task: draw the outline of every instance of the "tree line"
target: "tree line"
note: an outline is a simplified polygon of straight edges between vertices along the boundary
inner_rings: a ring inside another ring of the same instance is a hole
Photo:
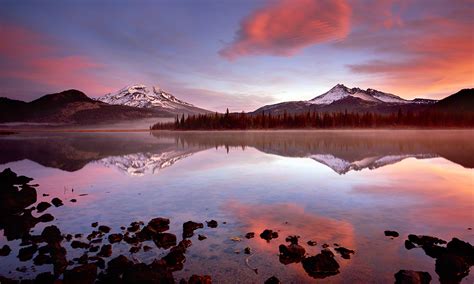
[[[272,114],[263,112],[259,114],[235,113],[229,113],[228,108],[225,113],[203,114],[176,117],[174,122],[157,123],[150,127],[151,130],[167,129],[170,130],[232,130],[261,129],[305,129],[350,128],[387,128],[398,127],[402,128],[417,127],[437,128],[454,127],[474,127],[474,113],[448,113],[431,110],[426,110],[418,112],[407,111],[403,112],[400,108],[397,113],[387,114],[382,114],[370,112],[360,113],[343,112],[321,113],[315,112]]]

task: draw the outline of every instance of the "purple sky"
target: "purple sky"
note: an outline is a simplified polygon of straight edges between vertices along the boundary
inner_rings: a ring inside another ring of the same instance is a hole
[[[138,83],[157,85],[181,99],[211,110],[251,111],[262,105],[287,100],[309,99],[326,91],[339,82],[351,87],[374,88],[408,98],[420,97],[441,98],[474,84],[474,1],[424,0],[332,0],[285,0],[255,1],[219,0],[159,1],[18,1],[3,0],[0,12],[0,30],[2,41],[0,45],[0,95],[29,101],[45,94],[72,88],[81,90],[92,97],[115,91],[127,85]]]

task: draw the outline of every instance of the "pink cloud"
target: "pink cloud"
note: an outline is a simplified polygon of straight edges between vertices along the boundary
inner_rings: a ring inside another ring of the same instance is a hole
[[[219,51],[220,55],[231,60],[241,56],[270,54],[268,55],[287,56],[292,55],[304,48],[311,45],[344,38],[349,33],[351,9],[345,0],[338,0],[334,1],[328,0],[281,0],[272,3],[256,11],[243,20],[234,41]]]
[[[8,68],[3,68],[0,71],[0,76],[15,79],[20,79],[47,86],[53,90],[61,91],[59,90],[74,88],[97,94],[105,93],[111,89],[110,86],[106,86],[93,72],[104,68],[104,65],[86,56],[78,55],[60,55],[63,51],[61,47],[46,35],[36,33],[24,28],[16,26],[2,25],[0,28],[0,38],[5,39],[0,48],[0,58],[6,59],[10,64]]]

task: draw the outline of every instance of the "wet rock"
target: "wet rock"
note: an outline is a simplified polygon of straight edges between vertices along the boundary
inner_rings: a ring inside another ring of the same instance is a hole
[[[250,247],[246,247],[244,250],[244,253],[247,254],[251,254],[252,251]]]
[[[70,202],[74,203],[78,201],[76,199],[72,199],[71,198]]]
[[[468,275],[470,266],[463,257],[452,254],[445,254],[436,259],[435,270],[438,275],[441,283],[460,283],[462,279]]]
[[[74,249],[87,249],[91,246],[87,243],[75,240],[71,242],[71,247]]]
[[[51,202],[55,207],[59,207],[63,205],[63,201],[60,199],[56,197],[57,198],[53,198],[51,201]]]
[[[171,271],[175,271],[180,270],[183,268],[183,264],[186,258],[185,257],[184,253],[186,252],[187,248],[191,246],[192,242],[189,240],[183,240],[176,246],[170,249],[170,252],[164,257],[162,259],[166,264]]]
[[[396,279],[395,284],[428,284],[430,283],[432,278],[428,272],[415,271],[409,270],[401,270],[394,275]]]
[[[98,252],[100,248],[100,246],[96,246],[92,245],[91,247],[90,245],[89,252]]]
[[[53,284],[55,280],[54,276],[49,272],[43,272],[45,273],[41,273],[36,276],[34,284]]]
[[[45,223],[50,222],[54,220],[54,217],[50,214],[44,214],[39,217],[38,216],[38,221],[41,222]]]
[[[76,267],[71,270],[66,270],[64,273],[64,278],[63,283],[66,284],[79,284],[94,283],[97,276],[97,266],[94,264],[85,264],[80,266]]]
[[[447,251],[452,254],[462,257],[470,266],[474,265],[474,248],[470,243],[466,242],[463,241],[457,238],[453,238],[447,245]]]
[[[133,264],[133,262],[129,260],[126,256],[122,255],[120,255],[111,260],[107,263],[107,272],[110,273],[119,273],[121,274],[126,269]]]
[[[99,231],[94,231],[90,233],[86,238],[90,241],[98,236],[100,233]]]
[[[211,228],[217,228],[218,224],[219,223],[215,220],[209,220],[211,221],[206,221],[208,227]]]
[[[415,244],[419,245],[420,246],[430,246],[438,244],[446,244],[447,242],[441,239],[435,237],[422,235],[415,235],[411,234],[408,236],[408,240]]]
[[[154,264],[148,265],[142,263],[133,265],[126,270],[123,275],[122,279],[124,284],[133,283],[174,283],[174,278],[171,272],[167,271],[166,267],[159,264]]]
[[[52,259],[54,271],[54,276],[58,276],[63,273],[67,266],[68,266],[68,262],[66,258],[66,251],[60,244],[60,242],[53,242],[55,243],[50,243],[48,244],[50,253]]]
[[[203,228],[203,224],[201,223],[197,223],[192,221],[188,221],[183,224],[183,238],[189,238],[193,236],[194,234],[194,230],[201,228]]]
[[[246,234],[245,237],[245,238],[250,239],[255,237],[255,233],[254,232],[250,232]]]
[[[207,275],[199,276],[201,275],[192,275],[187,283],[190,284],[210,284],[212,283],[211,276]]]
[[[283,245],[283,244],[279,246],[279,253],[280,251],[279,259],[282,264],[284,264],[297,263],[301,261],[304,256],[306,252],[304,248],[301,246],[297,244],[297,239],[296,241],[296,245],[295,243],[291,243],[291,244],[287,246]]]
[[[53,205],[49,204],[51,203],[45,202],[40,202],[36,207],[37,211],[40,213],[44,211]]]
[[[344,247],[338,247],[334,249],[334,250],[340,254],[342,258],[346,259],[350,259],[351,258],[351,254],[353,254],[356,252],[353,250],[351,250]]]
[[[105,261],[100,257],[96,256],[93,256],[89,257],[89,259],[90,263],[95,264],[98,268],[103,269],[105,269]]]
[[[127,234],[125,234],[123,239],[124,239],[125,242],[129,244],[136,244],[140,242],[140,241],[137,236],[131,237]]]
[[[51,256],[44,254],[38,254],[33,260],[34,264],[38,266],[40,266],[46,264],[52,264],[52,260]]]
[[[406,240],[405,241],[404,245],[407,250],[412,250],[410,249],[416,248],[416,245],[411,242],[412,241]]]
[[[79,234],[75,234],[74,237],[75,238],[81,238],[82,236],[82,234],[78,233]]]
[[[146,252],[150,251],[151,249],[152,251],[152,247],[145,245],[144,247],[143,245],[143,250]]]
[[[261,238],[266,240],[269,241],[272,239],[277,238],[278,238],[278,233],[276,231],[268,230],[270,229],[265,229],[260,235]]]
[[[8,278],[5,277],[0,275],[0,283],[5,284],[18,284],[19,282],[20,281],[16,281],[12,279]]]
[[[308,274],[310,276],[317,279],[325,278],[331,276],[335,275],[339,273],[339,265],[332,255],[325,253],[321,253],[311,257],[305,258],[301,261],[304,269]]]
[[[21,248],[19,251],[18,257],[20,261],[26,261],[32,259],[34,254],[37,252],[38,246],[34,244],[33,245],[26,247]]]
[[[133,254],[134,253],[138,253],[140,251],[141,247],[140,245],[136,246],[132,246],[129,250],[129,252]]]
[[[315,241],[310,240],[306,243],[310,246],[316,246],[317,244],[317,242]]]
[[[49,244],[60,242],[62,241],[63,237],[61,234],[60,230],[54,225],[50,225],[52,226],[45,227],[42,232],[41,235],[41,236],[44,240],[46,242]]]
[[[91,225],[91,227],[95,227],[94,228],[98,226],[98,222],[93,222]]]
[[[269,278],[263,283],[266,284],[281,284],[280,280],[277,277],[273,276]]]
[[[139,230],[141,225],[140,224],[139,222],[132,222],[128,228],[127,227],[127,231],[131,232],[135,232]]]
[[[298,244],[299,238],[301,237],[294,235],[296,236],[288,236],[285,240],[286,242],[290,242],[292,244]]]
[[[153,240],[157,247],[167,249],[173,246],[176,246],[177,240],[176,235],[169,233],[158,233]]]
[[[65,237],[66,241],[69,242],[71,241],[73,237],[72,234],[67,234]]]
[[[153,233],[160,233],[169,230],[169,228],[170,220],[166,218],[158,217],[159,218],[155,218],[149,221],[146,227],[147,229]]]
[[[392,237],[399,237],[399,233],[395,231],[385,230],[387,231],[384,231],[385,236]]]
[[[102,225],[98,227],[98,230],[101,232],[106,234],[110,232],[111,228],[107,226],[103,225]]]
[[[112,246],[109,244],[107,244],[102,246],[97,256],[104,257],[110,257],[112,254]]]
[[[8,245],[4,245],[0,250],[0,256],[8,256],[10,254],[11,250],[11,249]]]
[[[117,234],[110,234],[108,237],[109,242],[113,244],[114,243],[116,243],[122,241],[123,237],[123,235],[119,233]]]
[[[47,197],[51,195],[44,193],[42,195],[43,197]]]
[[[198,240],[202,241],[203,240],[207,239],[207,237],[203,235],[198,234],[200,235],[198,235]]]

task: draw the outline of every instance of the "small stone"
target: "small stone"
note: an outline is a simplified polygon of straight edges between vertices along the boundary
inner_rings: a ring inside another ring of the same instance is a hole
[[[91,227],[97,227],[98,226],[98,222],[93,222],[91,225]]]
[[[70,202],[74,203],[78,201],[76,199],[72,199],[71,198]]]
[[[384,231],[385,236],[392,237],[399,237],[399,233],[395,231],[385,230],[387,231]]]
[[[244,253],[247,254],[251,254],[251,248],[250,247],[246,247],[244,250]]]
[[[110,234],[108,237],[109,242],[112,243],[116,243],[122,241],[123,237],[123,235],[119,233],[117,234]]]
[[[245,238],[250,239],[255,237],[255,233],[254,232],[250,232],[246,234],[245,237]]]
[[[57,198],[53,198],[51,201],[51,202],[55,207],[59,207],[63,205],[63,204],[62,200],[56,197]]]
[[[53,205],[49,204],[51,203],[45,202],[40,202],[36,207],[36,208],[39,214],[40,213],[44,211]]]
[[[218,222],[215,220],[209,220],[211,221],[206,221],[208,227],[211,228],[216,228],[218,226]]]
[[[104,233],[106,234],[110,232],[111,228],[107,226],[103,225],[99,226],[98,229],[99,231]]]
[[[265,229],[260,235],[261,238],[266,240],[269,241],[272,239],[277,238],[278,238],[278,233],[276,231],[268,230],[270,229]]]

